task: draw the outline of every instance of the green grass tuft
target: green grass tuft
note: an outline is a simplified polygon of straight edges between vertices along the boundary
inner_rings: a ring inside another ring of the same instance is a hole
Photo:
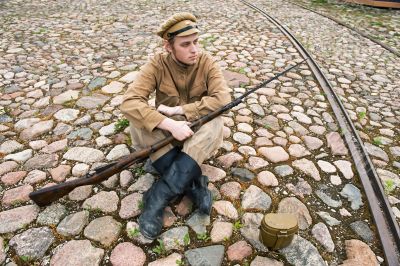
[[[199,240],[206,241],[210,240],[210,238],[207,233],[207,232],[205,233],[197,234],[197,239]]]
[[[396,187],[395,184],[394,180],[390,179],[389,179],[384,182],[384,189],[386,194],[388,195],[393,191],[394,191]]]
[[[190,244],[190,237],[188,233],[186,233],[184,237],[184,243],[186,246]]]
[[[115,132],[121,132],[126,128],[129,126],[129,121],[125,118],[121,118],[123,119],[120,119],[116,122],[115,127]]]
[[[378,146],[383,144],[382,139],[380,137],[376,137],[374,139],[373,137],[373,142],[375,145],[379,145]]]
[[[159,255],[162,255],[166,253],[165,245],[164,244],[162,240],[160,239],[156,240],[159,242],[159,245],[158,245],[152,249],[152,251]]]
[[[358,116],[359,120],[361,120],[365,118],[366,116],[366,112],[362,111],[363,112],[358,112]]]
[[[239,220],[235,222],[234,225],[234,231],[236,231],[240,230],[243,226],[243,225]]]
[[[138,236],[140,231],[139,230],[138,228],[132,228],[128,230],[128,235],[130,238],[134,238]]]

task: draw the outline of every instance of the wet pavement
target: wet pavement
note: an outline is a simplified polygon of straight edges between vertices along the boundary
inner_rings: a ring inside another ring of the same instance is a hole
[[[140,165],[114,176],[101,184],[77,188],[66,197],[47,207],[38,208],[26,195],[43,186],[81,177],[90,170],[129,153],[129,132],[118,108],[124,92],[148,57],[162,50],[160,41],[154,33],[160,22],[175,12],[188,11],[197,15],[202,33],[199,41],[203,49],[219,61],[235,98],[242,94],[246,86],[262,82],[302,58],[282,33],[260,15],[239,2],[211,1],[139,1],[73,1],[67,5],[62,1],[0,1],[1,38],[0,45],[0,198],[0,262],[9,265],[31,264],[44,265],[275,265],[293,264],[298,265],[356,265],[361,261],[369,263],[382,262],[383,255],[352,159],[340,135],[341,131],[323,92],[305,65],[261,89],[224,116],[224,144],[215,155],[202,165],[203,173],[209,176],[214,199],[212,215],[206,217],[199,215],[185,196],[165,209],[163,234],[154,242],[144,239],[138,231],[137,219],[141,212],[142,195],[158,177],[146,172],[147,167]],[[395,213],[400,217],[398,192],[400,187],[399,170],[399,64],[397,58],[385,50],[325,18],[283,2],[258,1],[258,5],[286,24],[301,40],[320,63],[344,103],[362,136],[384,183]],[[298,217],[300,231],[289,247],[276,251],[269,251],[258,240],[259,228],[263,215],[270,212],[293,213]]]

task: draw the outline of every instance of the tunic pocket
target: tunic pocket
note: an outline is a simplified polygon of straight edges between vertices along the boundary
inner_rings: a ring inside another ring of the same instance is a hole
[[[205,82],[201,82],[193,86],[189,93],[189,95],[191,102],[198,100],[202,97],[206,95],[207,95],[207,87]]]
[[[156,92],[156,105],[157,107],[161,104],[168,106],[174,106],[178,105],[180,100],[179,93],[174,86],[170,85],[162,84]]]
[[[165,84],[161,84],[159,88],[160,91],[164,94],[168,96],[175,96],[179,97],[179,93],[175,87],[171,85]]]

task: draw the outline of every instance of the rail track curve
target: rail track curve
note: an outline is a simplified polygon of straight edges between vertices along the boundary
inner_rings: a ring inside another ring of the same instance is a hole
[[[346,143],[349,149],[356,166],[363,188],[367,198],[369,207],[374,220],[384,253],[387,265],[392,266],[400,265],[400,231],[399,226],[392,212],[377,173],[356,129],[345,108],[326,77],[317,63],[309,53],[290,31],[276,19],[270,15],[264,10],[244,0],[239,0],[244,4],[262,14],[266,19],[277,27],[291,42],[303,58],[308,58],[307,63],[309,66],[327,97],[341,129]]]

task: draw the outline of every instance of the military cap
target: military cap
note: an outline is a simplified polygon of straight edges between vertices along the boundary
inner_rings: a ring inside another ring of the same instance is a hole
[[[159,31],[158,29],[157,35],[164,39],[168,40],[173,38],[176,36],[187,36],[199,32],[199,30],[196,23],[197,19],[193,14],[186,12],[181,12],[183,13],[178,13],[174,15],[169,18],[161,25]]]

